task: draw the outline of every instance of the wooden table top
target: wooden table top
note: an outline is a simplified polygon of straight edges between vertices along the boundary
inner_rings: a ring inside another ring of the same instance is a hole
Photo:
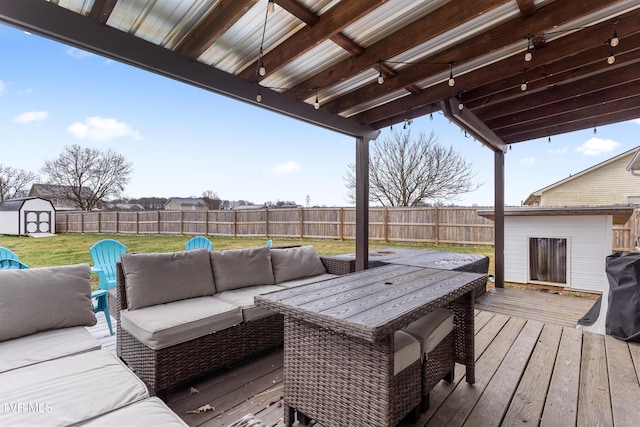
[[[327,280],[254,297],[256,305],[315,324],[319,326],[374,342],[387,338],[394,332],[436,308],[441,307],[484,283],[485,274],[461,272],[401,265],[388,265],[340,276]]]

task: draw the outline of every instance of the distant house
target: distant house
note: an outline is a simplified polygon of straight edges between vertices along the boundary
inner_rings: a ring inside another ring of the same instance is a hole
[[[52,203],[56,210],[74,210],[79,209],[75,202],[67,196],[73,187],[60,185],[46,184],[33,184],[28,194],[28,197],[37,197],[49,200]],[[82,196],[84,199],[88,199],[93,195],[93,191],[87,187],[82,190]]]
[[[177,211],[207,211],[208,207],[207,203],[201,198],[170,198],[164,205],[164,210]]]
[[[640,160],[639,155],[640,147],[628,151],[532,193],[525,200],[524,205],[549,207],[554,206],[606,206],[636,204],[640,204]]]

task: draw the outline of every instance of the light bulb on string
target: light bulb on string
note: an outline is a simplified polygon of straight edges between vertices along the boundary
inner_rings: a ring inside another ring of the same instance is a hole
[[[598,128],[594,127],[593,132],[594,135],[597,135],[597,129]]]
[[[524,58],[526,62],[530,62],[532,60],[531,43],[531,35],[528,35],[527,38],[527,50]]]
[[[377,79],[378,84],[380,84],[380,85],[384,83],[384,76],[382,70],[382,61],[378,61],[379,69],[379,75]]]
[[[526,80],[523,79],[523,80],[520,86],[521,91],[526,91],[528,86]]]
[[[610,49],[609,54],[607,58],[607,63],[610,65],[614,64],[616,60],[611,48]]]
[[[457,97],[459,102],[458,107],[459,111],[462,111],[464,109],[464,105],[462,97],[462,92],[463,91],[459,92]]]
[[[258,89],[258,92],[256,96],[256,100],[259,104],[262,100],[262,97],[260,89]]]
[[[314,105],[314,107],[317,111],[320,107],[320,106],[318,94],[318,90],[316,89],[315,91],[316,95]]]
[[[274,12],[275,8],[275,1],[273,0],[268,0],[268,12],[270,13]]]
[[[452,70],[453,70],[453,62],[449,62],[450,68],[450,75],[448,80],[448,84],[451,88],[452,87],[455,85],[455,81]]]
[[[259,74],[260,76],[264,77],[266,74],[266,67],[265,67],[263,62],[260,59]]]
[[[549,135],[548,140],[548,141],[546,142],[551,143],[551,138]]]
[[[513,150],[512,149],[512,147],[510,143],[509,145],[509,151]]]
[[[610,46],[615,47],[619,45],[619,39],[617,35],[617,31],[616,33],[615,29],[612,37],[610,41]]]
[[[433,113],[430,113],[429,116],[429,120],[432,121],[433,121]]]

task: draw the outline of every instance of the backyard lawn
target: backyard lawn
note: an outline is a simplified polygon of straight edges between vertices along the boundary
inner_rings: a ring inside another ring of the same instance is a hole
[[[150,235],[146,236],[103,234],[59,234],[51,237],[37,238],[21,236],[10,236],[0,235],[0,245],[11,250],[19,256],[20,261],[31,267],[40,267],[81,263],[91,263],[89,248],[95,243],[103,239],[115,239],[126,245],[128,253],[139,252],[170,252],[184,249],[184,245],[192,236],[180,236]],[[355,240],[299,239],[272,238],[274,246],[299,245],[313,245],[320,255],[333,255],[351,253],[355,253]],[[489,275],[494,273],[493,260],[494,247],[490,246],[457,246],[407,243],[403,244],[373,241],[369,243],[370,249],[387,248],[391,247],[435,250],[486,255],[490,257]],[[266,244],[266,238],[240,238],[209,236],[214,246],[214,250],[255,247]]]

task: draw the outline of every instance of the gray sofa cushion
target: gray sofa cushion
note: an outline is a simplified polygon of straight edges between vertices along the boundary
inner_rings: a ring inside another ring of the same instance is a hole
[[[326,273],[326,269],[314,247],[310,245],[283,249],[275,249],[271,250],[271,260],[276,284],[283,282]]]
[[[274,284],[274,279],[269,248],[265,246],[259,248],[216,251],[210,251],[211,263],[217,291],[220,292],[249,286],[264,285],[270,285]]]
[[[0,373],[14,369],[66,356],[101,349],[100,343],[85,327],[77,326],[42,332],[6,341],[0,343]]]
[[[47,330],[78,326],[94,326],[96,322],[91,299],[90,268],[88,264],[73,265],[15,270],[0,270],[0,341],[16,338]]]
[[[164,303],[214,294],[215,289],[208,251],[202,248],[193,250],[168,253],[154,253],[122,254],[121,262],[126,281],[126,292],[128,309],[132,310]]]
[[[122,427],[187,427],[189,426],[161,400],[156,397],[150,397],[104,415],[100,416],[80,425],[85,426],[92,426],[111,427],[115,426]]]
[[[192,340],[214,332],[229,328],[242,322],[242,312],[240,307],[216,299],[212,296],[203,296],[205,297],[194,298],[132,310],[121,310],[121,326],[139,341],[155,351]]]
[[[149,396],[146,386],[114,353],[98,350],[65,357],[5,372],[0,374],[0,401],[5,405],[0,415],[0,424],[22,426],[69,426],[126,406]],[[17,406],[12,411],[8,405],[22,405],[22,410]]]
[[[264,285],[260,286],[254,286],[226,291],[216,294],[213,298],[241,307],[244,321],[250,321],[276,314],[272,311],[261,307],[256,307],[254,304],[254,297],[257,295],[262,295],[268,293],[285,289],[286,288],[274,285]]]

